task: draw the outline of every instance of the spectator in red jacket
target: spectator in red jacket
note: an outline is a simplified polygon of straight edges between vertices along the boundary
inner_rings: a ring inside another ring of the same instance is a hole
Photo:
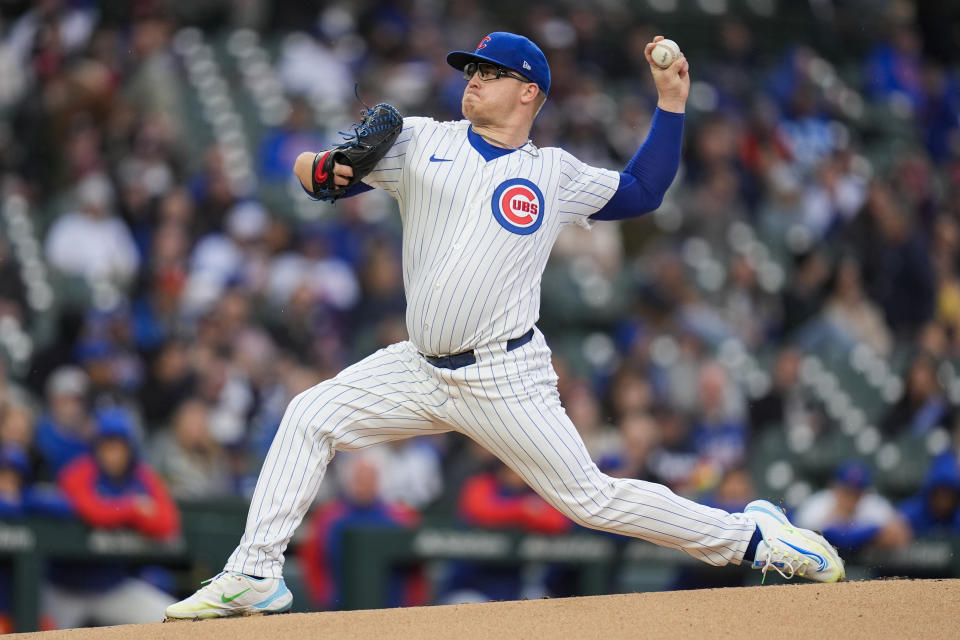
[[[519,475],[497,461],[492,470],[480,473],[468,479],[461,490],[459,505],[460,518],[467,524],[477,527],[497,529],[518,529],[533,533],[552,535],[561,534],[570,528],[571,522],[528,487]],[[548,595],[568,595],[551,589],[550,583],[556,577],[558,582],[564,578],[560,571],[550,568],[535,575],[517,566],[467,562],[451,562],[449,574],[442,589],[441,601],[448,603],[477,602],[492,600],[515,600],[524,597],[533,598]]]
[[[531,490],[522,479],[508,467],[498,464],[494,471],[478,474],[466,482],[462,490],[459,504],[460,514],[464,521],[475,526],[489,528],[514,528],[542,534],[557,534],[565,532],[570,527],[570,521]]]
[[[157,541],[169,540],[179,535],[180,519],[178,509],[158,475],[139,458],[131,416],[120,408],[108,408],[97,412],[97,432],[91,453],[80,456],[65,467],[59,477],[60,487],[81,520],[95,528],[106,529],[128,528]],[[50,584],[44,592],[44,606],[59,628],[68,628],[90,623],[103,625],[159,621],[165,608],[175,600],[151,584],[132,575],[129,567],[121,563],[61,563],[51,567]]]

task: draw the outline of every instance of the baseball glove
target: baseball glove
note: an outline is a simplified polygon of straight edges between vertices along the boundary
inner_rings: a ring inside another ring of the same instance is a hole
[[[361,121],[353,126],[353,134],[342,133],[345,142],[328,151],[318,153],[314,159],[312,169],[312,183],[313,193],[316,198],[334,201],[343,195],[350,188],[371,172],[375,166],[393,145],[402,128],[403,119],[397,108],[385,103],[381,103],[361,112]],[[349,165],[353,170],[353,176],[346,186],[335,185],[334,163]]]

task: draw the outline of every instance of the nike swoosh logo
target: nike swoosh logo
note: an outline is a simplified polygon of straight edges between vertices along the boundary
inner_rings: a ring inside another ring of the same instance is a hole
[[[316,183],[322,183],[328,179],[329,172],[322,170],[328,155],[331,152],[327,151],[318,163],[315,171],[314,178]]]
[[[430,162],[446,162],[453,161],[453,159],[448,159],[438,158],[434,156],[436,155],[432,155],[429,159]]]
[[[221,599],[223,603],[227,603],[231,602],[245,593],[251,589],[247,588],[242,591],[235,594],[229,597],[225,594],[221,594]]]
[[[816,559],[818,563],[818,571],[821,571],[825,569],[827,565],[827,560],[823,557],[811,551],[796,546],[779,537],[780,541],[802,554],[810,556]]]

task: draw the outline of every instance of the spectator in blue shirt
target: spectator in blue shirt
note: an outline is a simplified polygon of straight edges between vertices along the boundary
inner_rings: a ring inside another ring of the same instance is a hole
[[[29,484],[31,476],[29,458],[25,450],[16,444],[5,443],[0,446],[0,520],[7,522],[33,514],[60,516],[72,516],[72,510],[59,491],[43,488],[34,488]],[[16,632],[10,613],[12,609],[14,596],[13,589],[12,568],[0,565],[0,634]]]
[[[919,493],[900,504],[900,510],[912,527],[915,536],[922,537],[945,534],[960,535],[960,465],[957,454],[949,450],[934,459],[929,470],[923,487]]]
[[[95,424],[90,414],[87,400],[89,380],[86,374],[75,366],[64,366],[54,371],[48,379],[46,385],[46,392],[48,411],[38,420],[35,436],[36,447],[51,475],[51,479],[55,479],[60,470],[77,456],[88,452],[95,430]]]

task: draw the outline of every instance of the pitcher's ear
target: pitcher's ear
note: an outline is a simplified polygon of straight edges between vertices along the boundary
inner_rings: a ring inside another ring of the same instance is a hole
[[[530,102],[536,100],[537,96],[541,93],[538,84],[533,83],[526,84],[522,94],[522,98],[524,102]]]

